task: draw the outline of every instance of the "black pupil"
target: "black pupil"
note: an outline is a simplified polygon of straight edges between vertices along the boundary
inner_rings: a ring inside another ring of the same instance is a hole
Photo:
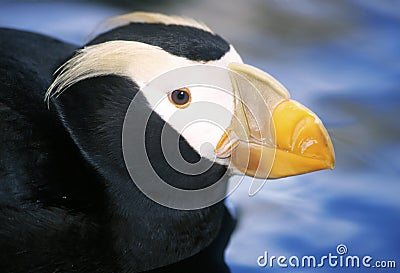
[[[186,96],[186,93],[183,91],[179,91],[177,97],[179,100],[184,100]]]
[[[189,96],[187,92],[182,90],[174,90],[172,96],[173,101],[177,104],[182,105],[187,103],[189,99]]]

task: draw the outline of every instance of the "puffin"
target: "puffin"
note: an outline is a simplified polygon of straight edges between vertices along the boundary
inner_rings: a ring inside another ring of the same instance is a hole
[[[237,222],[224,204],[232,176],[259,179],[274,179],[332,168],[334,164],[334,150],[328,133],[322,122],[311,110],[291,99],[285,87],[269,74],[245,63],[233,46],[203,23],[190,18],[143,12],[136,12],[106,19],[90,41],[82,47],[36,33],[6,28],[0,28],[0,239],[0,272],[231,272],[224,260],[224,251]]]

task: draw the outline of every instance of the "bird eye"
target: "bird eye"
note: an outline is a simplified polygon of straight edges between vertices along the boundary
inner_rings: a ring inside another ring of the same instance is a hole
[[[191,101],[191,94],[189,89],[187,88],[181,88],[170,92],[169,97],[170,102],[174,104],[177,108],[184,108],[188,107]]]

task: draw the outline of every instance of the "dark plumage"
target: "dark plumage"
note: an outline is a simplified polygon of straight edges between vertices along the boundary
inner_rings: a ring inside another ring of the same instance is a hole
[[[229,44],[222,38],[218,35],[199,29],[191,27],[178,25],[152,24],[136,23],[131,24],[119,27],[100,35],[87,44],[92,45],[102,43],[108,41],[118,40],[142,42],[148,44],[161,47],[164,50],[174,55],[197,61],[207,61],[220,59],[230,48]]]
[[[150,200],[139,191],[128,175],[123,161],[121,148],[121,134],[123,118],[131,100],[138,92],[137,84],[128,79],[117,76],[105,76],[85,80],[73,85],[67,93],[51,101],[49,110],[44,102],[44,94],[53,79],[52,73],[73,54],[77,47],[42,35],[7,29],[0,29],[0,119],[2,132],[0,136],[0,272],[138,272],[173,264],[153,272],[229,272],[223,260],[223,252],[235,223],[222,203],[203,209],[191,211],[182,211],[166,208]],[[225,174],[226,168],[216,164],[207,172],[191,179],[191,183],[186,183],[188,178],[165,168],[163,156],[155,150],[151,156],[156,168],[165,169],[164,175],[170,178],[169,183],[179,187],[198,188],[209,184]],[[158,136],[160,126],[166,123],[156,114],[152,114],[148,134]],[[185,158],[195,161],[199,157],[181,137],[181,145]],[[150,141],[147,145],[158,147],[159,143]]]

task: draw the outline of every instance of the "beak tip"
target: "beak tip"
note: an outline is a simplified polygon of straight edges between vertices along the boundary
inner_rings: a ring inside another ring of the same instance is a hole
[[[273,115],[276,133],[276,140],[278,145],[281,149],[277,150],[271,176],[274,177],[283,177],[301,174],[328,169],[333,169],[335,165],[335,155],[333,146],[331,140],[327,131],[320,119],[312,112],[302,105],[294,101],[290,100],[282,103],[274,110]]]
[[[326,137],[328,141],[329,145],[328,144],[329,150],[329,156],[327,161],[329,170],[333,170],[335,168],[336,160],[335,152],[330,138],[328,134],[327,133]]]
[[[336,167],[335,166],[336,163],[334,158],[329,164],[329,169],[332,170]]]

